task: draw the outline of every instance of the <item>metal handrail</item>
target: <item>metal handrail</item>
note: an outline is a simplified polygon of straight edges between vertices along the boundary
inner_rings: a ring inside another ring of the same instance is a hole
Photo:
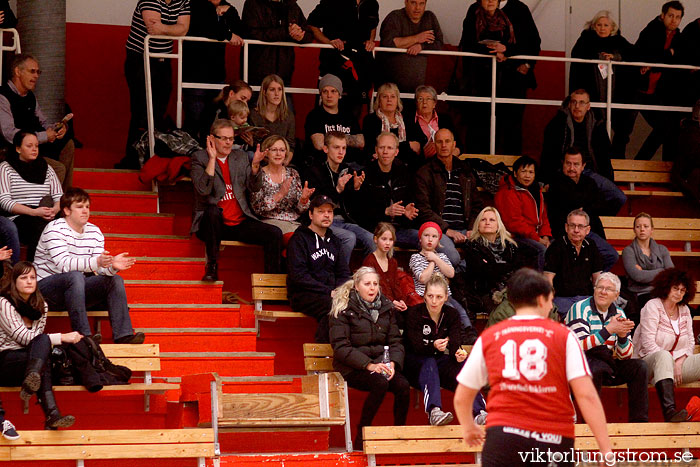
[[[160,35],[146,35],[144,42],[144,58],[150,155],[154,155],[154,129],[151,85],[150,58],[177,59],[177,83],[176,122],[178,127],[182,127],[182,89],[223,89],[225,84],[215,84],[182,82],[182,45],[183,41],[222,43],[228,42],[199,37],[182,36],[176,37]],[[651,110],[677,112],[691,112],[693,107],[612,103],[612,88],[613,66],[629,66],[694,70],[700,70],[700,67],[689,65],[675,65],[660,63],[619,61],[546,56],[516,55],[507,58],[521,60],[575,63],[602,64],[608,66],[606,102],[592,102],[590,107],[606,109],[606,122],[608,134],[611,135],[611,115],[613,109]],[[526,104],[560,106],[563,100],[496,97],[496,82],[497,60],[495,55],[489,55],[469,52],[438,50],[422,50],[419,55],[429,55],[459,57],[472,57],[490,59],[492,63],[491,97],[450,95],[443,92],[438,96],[439,100],[451,102],[479,102],[490,103],[490,153],[495,155],[496,115],[496,104]],[[243,48],[243,80],[247,82],[249,73],[248,57],[250,45],[259,45],[304,48],[333,49],[333,45],[316,43],[302,44],[291,42],[267,42],[245,38]],[[149,44],[150,39],[161,39],[178,41],[177,53],[150,53]],[[285,92],[292,94],[318,94],[318,88],[308,88],[285,87]],[[374,47],[373,52],[405,53],[407,49],[384,47]],[[401,93],[401,97],[412,99],[415,95],[411,93]],[[251,86],[257,92],[260,86]]]

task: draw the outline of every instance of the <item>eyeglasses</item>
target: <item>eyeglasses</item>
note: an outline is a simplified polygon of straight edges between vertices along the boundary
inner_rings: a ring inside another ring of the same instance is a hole
[[[684,293],[688,290],[685,287],[681,286],[672,286],[672,290],[677,292]]]
[[[24,68],[22,69],[30,74],[32,74],[41,75],[43,71],[40,69],[30,69]]]
[[[232,142],[234,141],[234,137],[221,136],[217,135],[211,135],[215,138],[222,141],[227,142]]]
[[[617,291],[615,288],[611,287],[596,286],[595,289],[601,291],[601,292],[612,293],[616,293]]]
[[[585,106],[589,104],[589,101],[581,100],[571,100],[570,103],[573,107],[581,106]]]
[[[435,99],[431,97],[421,97],[416,99],[416,101],[419,103],[424,103],[433,102]]]
[[[566,223],[568,224],[565,224],[571,229],[575,231],[579,230],[583,230],[589,226],[590,225]]]
[[[286,153],[286,148],[268,148],[267,151],[273,153]]]

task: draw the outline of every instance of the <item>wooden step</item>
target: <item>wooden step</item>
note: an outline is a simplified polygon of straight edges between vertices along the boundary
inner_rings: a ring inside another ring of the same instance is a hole
[[[205,258],[151,257],[140,256],[135,258],[136,262],[131,268],[120,273],[120,275],[126,279],[150,279],[157,278],[165,280],[199,280],[203,275],[205,262]]]
[[[301,384],[300,376],[280,375],[282,376],[254,376],[232,377],[221,377],[223,393],[300,393],[302,389]]]
[[[105,248],[113,254],[126,251],[132,256],[143,257],[204,257],[204,243],[193,237],[169,235],[122,234],[117,234],[105,233]]]
[[[210,282],[175,280],[125,280],[128,303],[150,303],[199,304],[221,304],[223,281]]]
[[[208,352],[256,352],[256,330],[245,328],[139,328],[134,330],[146,333],[149,343],[159,343],[161,351],[174,352],[183,352],[195,349]]]
[[[120,212],[91,212],[90,221],[101,229],[103,233],[135,234],[158,235],[169,235],[173,234],[173,226],[174,218],[173,214],[138,213]]]
[[[161,352],[161,371],[153,374],[159,376],[177,376],[202,373],[215,372],[222,376],[269,376],[274,375],[274,353],[268,352]]]
[[[95,211],[114,212],[125,212],[156,213],[158,210],[158,193],[150,191],[130,191],[108,190],[87,190],[90,195],[91,203],[91,210]]]
[[[74,168],[73,185],[84,189],[109,190],[122,190],[145,191],[150,191],[152,187],[139,181],[139,175],[140,171],[136,170],[102,169],[96,169]]]

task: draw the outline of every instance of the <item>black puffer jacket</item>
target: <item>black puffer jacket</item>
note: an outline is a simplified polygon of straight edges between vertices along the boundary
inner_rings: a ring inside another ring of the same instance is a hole
[[[347,308],[338,314],[338,317],[330,316],[330,341],[334,351],[334,369],[342,374],[346,375],[355,370],[363,370],[370,363],[380,363],[383,355],[384,346],[389,346],[391,361],[395,363],[395,369],[399,370],[403,367],[404,351],[393,308],[392,302],[382,295],[378,319],[375,324],[368,313],[364,311],[359,302],[359,298],[355,292],[351,292]]]

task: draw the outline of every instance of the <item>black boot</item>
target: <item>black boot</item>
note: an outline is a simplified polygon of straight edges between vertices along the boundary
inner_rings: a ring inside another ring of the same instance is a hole
[[[45,424],[45,430],[55,430],[61,427],[63,428],[72,426],[76,419],[71,415],[62,416],[57,407],[53,392],[51,390],[40,393],[39,397],[39,401],[46,417]]]
[[[29,359],[25,372],[25,377],[21,386],[20,396],[23,401],[28,401],[34,393],[39,390],[41,383],[41,372],[44,365],[44,360],[35,358],[30,360]]]
[[[218,280],[217,267],[217,263],[215,262],[211,263],[207,262],[205,266],[205,273],[201,281],[208,282],[214,282]]]
[[[676,412],[674,390],[674,379],[669,378],[658,381],[655,385],[656,390],[662,410],[665,422],[674,422],[674,423],[687,421],[688,417],[688,412],[684,409]]]

